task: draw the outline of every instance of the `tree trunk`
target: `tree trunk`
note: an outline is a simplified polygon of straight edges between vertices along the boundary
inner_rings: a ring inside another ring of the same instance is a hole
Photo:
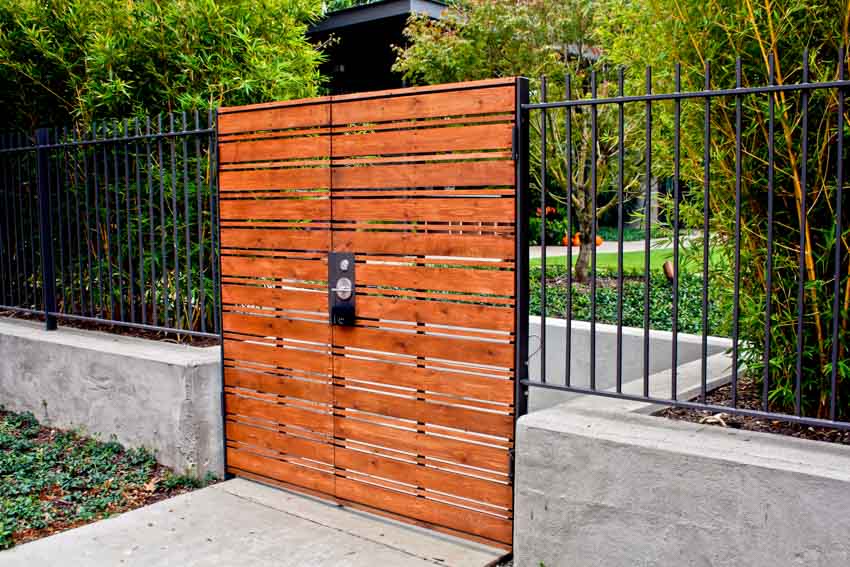
[[[595,242],[592,242],[593,220],[593,216],[578,214],[577,221],[581,235],[581,242],[578,256],[574,270],[574,280],[578,283],[584,283],[588,282],[591,257],[591,253],[595,246]]]

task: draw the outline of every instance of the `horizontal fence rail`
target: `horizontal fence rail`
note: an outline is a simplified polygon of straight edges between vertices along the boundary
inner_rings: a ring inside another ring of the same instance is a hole
[[[0,310],[45,315],[48,329],[55,328],[57,320],[104,323],[152,331],[216,337],[219,331],[218,287],[217,192],[214,113],[181,113],[140,119],[94,123],[85,127],[40,129],[34,138],[18,133],[0,137],[0,266]]]
[[[527,386],[817,426],[850,430],[850,335],[847,316],[850,297],[846,172],[848,119],[845,98],[850,86],[843,49],[821,82],[811,81],[808,52],[802,59],[795,83],[779,84],[772,55],[764,78],[745,80],[740,59],[735,64],[734,87],[713,88],[711,66],[706,63],[701,88],[683,91],[681,68],[677,65],[665,85],[673,92],[654,93],[652,70],[647,67],[640,93],[627,93],[623,70],[603,75],[589,71],[582,81],[569,77],[558,88],[563,100],[546,100],[551,86],[544,77],[532,92],[536,101],[520,105],[534,132],[528,167],[537,211],[532,238],[541,239],[540,265],[531,271],[532,302],[541,318],[540,330],[531,340]],[[604,205],[617,218],[617,267],[608,271],[598,268],[596,244],[598,220],[587,221],[589,237],[576,252],[566,240],[565,258],[547,258],[547,240],[556,201],[567,211],[563,220],[568,237],[578,231],[580,209],[589,209],[594,220]],[[624,249],[626,210],[635,207],[644,231],[642,268],[633,274],[625,268]],[[589,325],[587,367],[576,376],[576,304],[590,304],[580,319]],[[614,371],[600,376],[600,322],[617,326],[611,349]],[[670,246],[663,272],[652,265],[651,238],[660,229]],[[713,357],[716,334],[729,338],[721,379]],[[565,344],[547,338],[547,325],[557,319],[565,320]],[[664,362],[653,345],[662,328],[670,331]],[[698,358],[682,359],[682,341],[698,342]],[[600,316],[602,294],[615,305],[613,318]],[[586,277],[573,267],[578,255],[589,256]],[[627,317],[631,322],[630,337],[640,336],[641,348],[624,340]],[[551,351],[563,347],[562,363]],[[725,398],[714,395],[719,385],[726,390]],[[565,284],[566,298],[555,297]]]

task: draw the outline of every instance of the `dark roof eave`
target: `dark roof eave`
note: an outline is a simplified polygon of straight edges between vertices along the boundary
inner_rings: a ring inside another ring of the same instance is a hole
[[[307,33],[311,35],[326,32],[336,31],[347,27],[394,17],[415,14],[424,14],[438,20],[446,7],[445,3],[434,0],[383,0],[378,2],[367,4],[333,12],[327,15],[325,19],[310,27]]]

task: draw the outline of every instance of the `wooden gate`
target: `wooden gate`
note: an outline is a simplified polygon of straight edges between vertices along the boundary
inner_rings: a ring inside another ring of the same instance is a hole
[[[512,544],[512,467],[516,309],[516,168],[512,152],[518,81],[508,79],[312,99],[220,109],[218,123],[227,470],[236,475],[298,487],[358,506],[505,545]],[[329,324],[329,255],[333,251],[353,254],[355,325]]]

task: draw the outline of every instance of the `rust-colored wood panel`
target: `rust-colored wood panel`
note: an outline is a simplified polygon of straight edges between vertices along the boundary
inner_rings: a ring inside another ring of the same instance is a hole
[[[235,220],[303,220],[307,219],[318,220],[326,220],[330,218],[331,201],[327,199],[299,199],[286,198],[282,199],[258,199],[222,200],[220,208],[222,221]]]
[[[330,328],[326,323],[312,322],[273,317],[246,315],[231,313],[224,313],[222,317],[225,328],[229,331],[244,334],[257,335],[265,337],[269,336],[322,343],[328,343],[330,339]]]
[[[509,470],[509,457],[507,451],[503,448],[482,445],[395,428],[345,417],[334,416],[334,436],[415,454],[419,454],[464,465],[507,474]]]
[[[297,310],[326,313],[328,305],[327,294],[303,290],[284,289],[253,286],[234,285],[225,283],[222,287],[222,300],[225,305],[224,309],[229,311],[228,304],[260,306],[283,310]]]
[[[508,509],[512,508],[512,487],[506,484],[454,473],[427,466],[423,466],[375,454],[338,447],[335,453],[335,462],[337,467],[379,477],[460,496],[469,499]]]
[[[414,495],[393,491],[338,476],[335,486],[337,496],[420,520],[437,524],[504,543],[512,543],[512,523],[510,519],[499,517],[420,498]]]
[[[304,104],[299,106],[291,106],[256,109],[239,112],[219,112],[218,123],[219,134],[223,135],[264,130],[273,130],[328,125],[330,118],[330,104]]]
[[[466,161],[451,163],[442,162],[393,165],[363,165],[347,167],[334,167],[331,171],[333,190],[429,187],[488,187],[513,185],[515,177],[515,169],[514,162],[506,160],[489,160],[487,161]]]
[[[459,126],[356,134],[338,135],[333,138],[332,157],[365,156],[389,154],[406,154],[429,153],[471,150],[494,150],[510,148],[512,143],[512,124],[488,124],[487,125]]]
[[[330,137],[325,135],[321,136],[311,136],[276,137],[267,139],[232,142],[228,143],[223,141],[219,145],[220,159],[221,163],[251,162],[298,159],[303,158],[328,158],[330,149]]]
[[[357,274],[358,284],[374,286],[470,293],[474,294],[513,295],[514,275],[513,271],[452,268],[438,268],[418,266],[364,263],[357,265]]]
[[[513,331],[515,314],[513,308],[429,300],[421,300],[376,296],[367,295],[362,291],[357,300],[357,316],[365,318],[410,321],[425,324],[437,324],[509,332]]]
[[[436,358],[495,366],[513,367],[513,346],[509,344],[477,340],[461,339],[358,327],[336,327],[333,334],[334,344],[340,346],[361,348],[407,355]]]
[[[226,424],[226,433],[228,438],[244,444],[322,462],[333,465],[334,459],[334,449],[331,444],[285,434],[278,430],[262,428],[254,425],[228,420]]]
[[[515,254],[515,244],[513,236],[485,236],[462,234],[395,232],[361,232],[340,230],[333,233],[334,251],[351,252],[362,254],[386,254],[448,256],[470,258],[514,259]]]
[[[291,167],[278,169],[224,170],[220,171],[220,186],[222,192],[245,191],[294,190],[301,189],[330,189],[331,176],[329,167]]]
[[[222,276],[229,276],[279,278],[299,280],[323,280],[327,278],[327,271],[326,264],[318,260],[311,260],[259,257],[255,258],[240,256],[222,256],[221,261]]]
[[[306,372],[320,374],[329,374],[332,368],[330,353],[313,350],[301,350],[293,348],[283,348],[273,345],[264,345],[228,339],[224,340],[224,355],[225,359],[237,361],[256,362],[264,364]],[[230,330],[225,327],[226,332]]]
[[[443,92],[415,94],[397,97],[388,97],[364,100],[350,100],[338,99],[333,105],[333,125],[341,125],[355,123],[393,121],[414,118],[436,118],[450,116],[509,112],[514,110],[515,98],[515,90],[513,85],[466,90],[461,93],[453,92]]]
[[[332,417],[327,411],[323,412],[305,409],[301,406],[286,405],[255,398],[243,397],[226,392],[225,399],[225,406],[227,414],[233,414],[252,417],[280,424],[291,425],[329,436],[333,434]]]
[[[224,381],[226,386],[249,389],[257,391],[302,399],[315,402],[329,404],[333,402],[332,384],[276,375],[250,370],[246,370],[234,368],[224,368]]]
[[[513,417],[509,415],[480,411],[454,406],[433,403],[408,397],[394,396],[348,387],[337,387],[335,391],[334,406],[348,408],[396,418],[413,420],[471,432],[507,438],[512,437],[513,425]]]
[[[292,464],[284,461],[251,453],[247,451],[228,447],[227,452],[227,459],[228,467],[233,469],[246,471],[263,477],[267,477],[328,494],[334,494],[335,476],[332,474],[309,468]]]
[[[246,229],[223,227],[221,231],[221,246],[227,248],[234,248],[276,250],[307,250],[326,251],[330,244],[330,235],[328,230],[312,230],[290,229],[275,230],[265,229]]]
[[[512,223],[514,219],[515,205],[514,199],[495,197],[477,198],[394,198],[368,199],[350,198],[333,200],[333,217],[335,221],[355,220],[360,221],[421,221],[444,222],[495,222]]]
[[[360,380],[442,393],[460,397],[503,403],[513,403],[513,382],[508,380],[430,369],[407,365],[401,366],[393,363],[339,356],[333,358],[334,375],[343,378]]]

